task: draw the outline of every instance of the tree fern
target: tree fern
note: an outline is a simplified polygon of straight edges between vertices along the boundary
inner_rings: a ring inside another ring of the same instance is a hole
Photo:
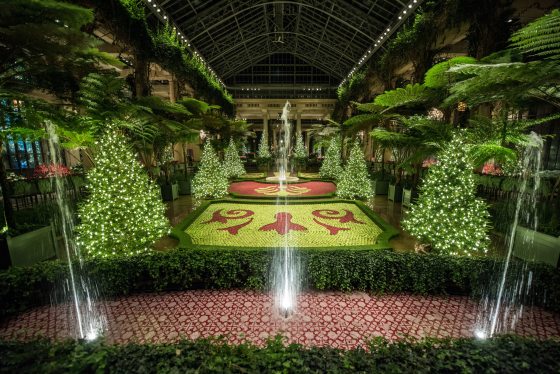
[[[453,75],[448,70],[453,66],[460,64],[474,64],[478,61],[475,58],[467,56],[459,56],[439,63],[434,65],[426,72],[424,80],[424,86],[431,88],[442,88],[448,85],[453,82]]]
[[[421,84],[413,84],[415,85],[408,84],[406,87],[384,92],[383,94],[379,95],[375,98],[374,103],[376,105],[382,106],[387,108],[387,110],[399,107],[408,106],[406,107],[415,106],[422,106],[427,104],[433,100],[435,95],[433,90]]]
[[[524,54],[537,57],[556,60],[560,59],[560,10],[556,9],[550,13],[530,23],[512,35],[511,41],[513,46],[518,49]]]
[[[344,125],[346,128],[359,129],[372,125],[376,125],[383,119],[382,115],[374,113],[369,113],[365,114],[360,114],[353,116],[344,122]]]

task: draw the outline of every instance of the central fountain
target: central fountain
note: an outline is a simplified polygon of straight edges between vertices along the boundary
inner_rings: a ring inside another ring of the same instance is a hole
[[[291,214],[287,210],[288,201],[287,197],[278,195],[276,202],[277,211],[276,216],[285,218],[278,221],[285,226],[278,247],[274,253],[272,265],[272,284],[275,308],[282,317],[287,318],[295,313],[297,299],[297,295],[299,291],[299,260],[292,245],[293,241],[290,237]],[[293,181],[294,177],[290,177],[288,172],[290,144],[291,144],[291,127],[289,121],[290,102],[286,102],[281,115],[281,134],[277,156],[278,173],[276,177],[266,178],[270,181],[278,181],[280,190],[285,190],[287,182]]]
[[[265,181],[279,183],[280,185],[280,190],[285,189],[285,184],[289,182],[296,182],[300,179],[298,177],[290,176],[289,167],[289,157],[291,138],[291,127],[289,121],[289,113],[291,106],[289,102],[287,101],[284,107],[281,115],[280,132],[280,138],[276,163],[278,171],[273,174],[275,176],[267,177]]]

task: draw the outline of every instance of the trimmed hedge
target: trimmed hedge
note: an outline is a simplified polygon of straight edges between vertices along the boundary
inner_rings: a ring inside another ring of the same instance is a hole
[[[71,341],[54,343],[43,340],[24,343],[10,342],[0,342],[0,373],[28,372],[33,373],[92,373],[96,372],[125,373],[260,373],[374,373],[551,373],[560,371],[560,341],[538,341],[514,336],[503,336],[483,341],[471,339],[424,340],[419,342],[405,341],[390,343],[382,339],[374,339],[369,346],[369,350],[359,349],[345,351],[328,347],[320,348],[305,348],[299,345],[284,346],[280,338],[270,341],[266,347],[261,348],[246,344],[234,346],[211,340],[184,341],[174,344],[149,344],[107,345],[99,342],[89,343]]]
[[[363,291],[378,293],[455,294],[476,296],[491,285],[496,286],[502,263],[488,258],[476,258],[456,257],[429,254],[399,253],[383,250],[354,250],[337,248],[318,251],[302,249],[298,250],[304,269],[304,287],[320,290]],[[84,261],[84,272],[96,280],[100,293],[106,297],[125,295],[130,293],[209,288],[218,289],[246,288],[266,290],[268,274],[272,258],[272,251],[248,249],[217,248],[213,249],[178,249],[163,253],[157,252],[126,257],[117,257]],[[26,268],[13,268],[0,272],[0,318],[26,310],[32,307],[50,303],[51,292],[67,274],[67,265],[54,260]],[[509,274],[515,274],[518,270],[527,268],[532,274],[531,300],[526,301],[560,312],[560,272],[555,268],[545,265],[512,261]]]

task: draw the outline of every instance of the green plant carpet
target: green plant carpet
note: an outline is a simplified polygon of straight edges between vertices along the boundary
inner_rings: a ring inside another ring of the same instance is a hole
[[[396,234],[396,230],[385,223],[363,204],[351,201],[337,200],[310,203],[300,202],[277,206],[274,202],[266,203],[251,201],[212,201],[200,208],[179,225],[179,232],[186,234],[189,243],[195,246],[272,248],[281,247],[289,240],[290,245],[301,248],[362,247],[388,247],[387,240]]]

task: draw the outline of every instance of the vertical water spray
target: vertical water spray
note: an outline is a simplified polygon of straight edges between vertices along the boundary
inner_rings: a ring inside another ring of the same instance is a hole
[[[543,146],[543,140],[538,134],[531,132],[528,143],[525,148],[520,165],[519,188],[512,224],[509,233],[507,244],[505,260],[497,281],[497,288],[490,291],[484,296],[481,311],[478,318],[475,334],[478,338],[490,337],[498,333],[503,333],[513,330],[518,319],[523,311],[524,301],[529,294],[532,278],[532,273],[527,271],[527,266],[511,268],[512,256],[518,225],[522,225],[536,230],[538,224],[537,215],[538,192],[540,187],[541,158]],[[532,238],[523,245],[532,246]]]
[[[58,226],[62,234],[68,269],[68,278],[64,281],[65,299],[70,299],[73,306],[73,315],[76,325],[76,336],[82,339],[93,340],[103,331],[106,324],[105,318],[96,304],[97,294],[97,289],[91,280],[83,275],[83,259],[79,249],[74,240],[74,216],[69,204],[67,196],[68,191],[66,179],[60,176],[56,176],[50,179],[54,186],[59,215]],[[51,164],[59,165],[61,161],[60,144],[55,125],[47,120],[46,127],[48,138],[49,155]]]
[[[279,194],[276,204],[277,208],[276,215],[279,223],[284,226],[279,248],[274,253],[272,268],[272,282],[275,306],[279,313],[284,317],[292,315],[295,311],[299,289],[299,281],[298,277],[299,269],[299,262],[294,250],[290,236],[291,214],[287,213],[288,198]],[[291,127],[289,121],[290,102],[286,102],[281,115],[280,139],[277,158],[279,190],[284,191],[289,177],[287,174],[291,139]]]

